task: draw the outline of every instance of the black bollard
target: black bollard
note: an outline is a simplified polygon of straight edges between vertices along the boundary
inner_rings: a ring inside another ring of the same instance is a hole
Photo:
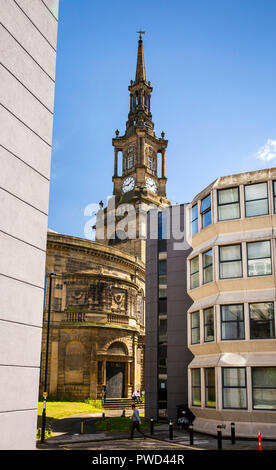
[[[105,413],[103,411],[102,415],[102,419],[105,419]]]
[[[231,443],[234,444],[235,444],[235,423],[232,422],[231,425]]]
[[[190,443],[190,445],[193,445],[194,441],[193,436],[193,424],[190,424],[189,427]]]
[[[219,425],[217,426],[217,430],[218,446],[218,450],[222,450],[222,438],[221,425]]]
[[[172,440],[173,440],[173,423],[171,420],[169,423],[169,439]]]
[[[150,420],[150,434],[153,435],[154,433],[154,420],[152,417]]]

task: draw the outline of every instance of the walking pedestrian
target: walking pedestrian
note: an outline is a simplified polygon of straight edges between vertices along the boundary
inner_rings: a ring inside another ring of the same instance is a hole
[[[140,430],[140,426],[141,420],[138,409],[137,410],[135,404],[132,405],[133,412],[132,417],[131,430],[130,439],[133,439],[135,428],[142,436],[143,434],[144,439],[146,438],[145,434]]]

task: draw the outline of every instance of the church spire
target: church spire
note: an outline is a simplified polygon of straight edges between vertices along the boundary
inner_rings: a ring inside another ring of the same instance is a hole
[[[142,31],[137,32],[140,34],[138,44],[138,50],[137,61],[136,74],[135,83],[144,82],[146,81],[146,76],[144,58],[143,45],[142,34],[146,34],[144,33],[146,32]]]
[[[152,88],[150,82],[146,81],[146,77],[144,57],[142,34],[146,33],[143,31],[139,31],[138,50],[136,72],[135,81],[131,80],[130,85],[128,88],[130,92],[130,110],[128,116],[128,120],[126,124],[126,135],[132,135],[135,131],[136,128],[145,128],[152,135],[154,135],[154,125],[152,121],[151,108],[151,103],[150,105]]]

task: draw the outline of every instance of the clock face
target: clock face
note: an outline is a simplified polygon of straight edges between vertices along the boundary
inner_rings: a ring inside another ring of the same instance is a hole
[[[134,177],[129,177],[125,179],[122,184],[122,191],[125,193],[134,189],[135,185],[135,181]]]
[[[157,186],[155,181],[151,178],[147,178],[146,183],[146,187],[147,189],[156,193],[157,191]]]

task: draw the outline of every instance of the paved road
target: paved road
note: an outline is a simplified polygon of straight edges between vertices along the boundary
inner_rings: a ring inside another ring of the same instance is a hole
[[[68,444],[61,446],[64,450],[128,450],[175,450],[186,449],[180,444],[176,443],[172,443],[161,441],[151,438],[146,438],[145,440],[142,438],[134,438],[133,440],[127,439],[121,439],[109,441],[93,442],[88,443],[84,443]]]

